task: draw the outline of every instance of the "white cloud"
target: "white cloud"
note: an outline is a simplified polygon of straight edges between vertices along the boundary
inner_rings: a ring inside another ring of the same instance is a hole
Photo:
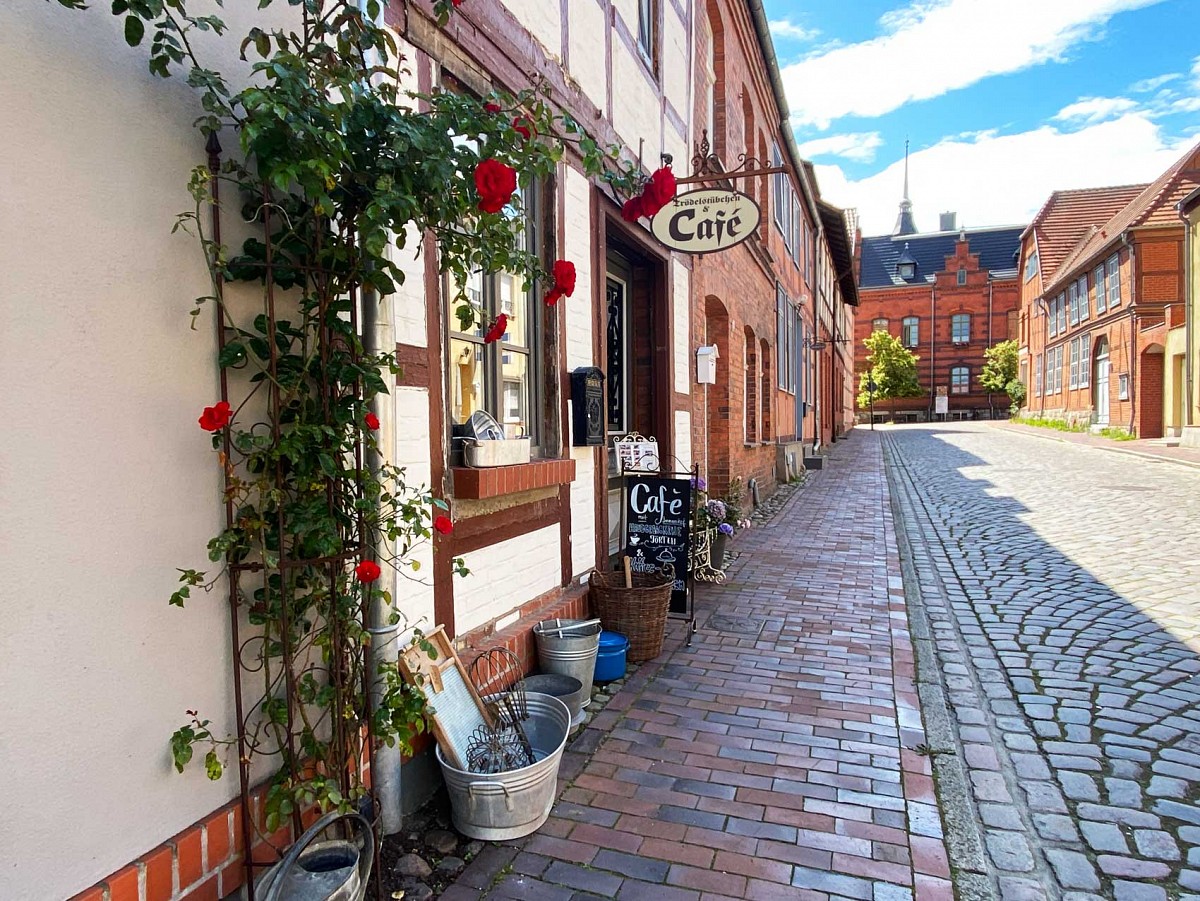
[[[1154,91],[1166,84],[1181,77],[1179,73],[1168,73],[1166,74],[1141,80],[1134,83],[1129,87],[1129,91],[1135,93],[1146,93]]]
[[[1053,118],[1058,121],[1079,122],[1090,124],[1113,118],[1137,108],[1138,104],[1129,98],[1119,97],[1085,97],[1061,109]]]
[[[821,34],[819,29],[805,27],[786,19],[769,21],[769,30],[774,38],[807,42],[812,41]]]
[[[818,52],[782,70],[791,109],[797,121],[824,129],[834,120],[847,115],[880,116],[913,101],[933,98],[993,76],[1019,71],[1046,62],[1062,60],[1071,46],[1098,36],[1109,19],[1117,13],[1157,3],[1161,0],[974,0],[918,0],[885,16],[879,23],[886,33],[870,40]]]
[[[858,162],[870,162],[874,160],[876,150],[884,144],[883,140],[879,132],[869,132],[865,133],[848,133],[833,135],[801,143],[798,148],[802,156],[809,159],[823,156],[835,156]]]
[[[1135,183],[1154,179],[1172,164],[1196,138],[1169,139],[1146,112],[1137,112],[1065,133],[1050,124],[1019,134],[999,135],[986,133],[973,139],[947,138],[932,147],[914,152],[910,158],[910,194],[918,227],[933,231],[941,211],[957,211],[960,224],[970,227],[1028,223],[1053,190]],[[839,166],[816,166],[822,196],[837,206],[858,208],[864,234],[888,234],[894,226],[903,184],[903,157],[879,173],[858,181],[849,180]]]

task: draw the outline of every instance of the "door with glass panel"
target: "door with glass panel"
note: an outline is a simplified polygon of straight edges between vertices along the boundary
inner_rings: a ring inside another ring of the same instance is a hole
[[[610,449],[608,456],[608,549],[610,558],[621,552],[623,478],[617,471],[615,453],[611,452],[613,439],[632,431],[630,404],[630,379],[632,372],[629,350],[630,289],[632,276],[628,261],[616,254],[610,254],[606,278],[604,319],[607,380],[606,391],[606,416],[607,442]]]
[[[1110,372],[1110,362],[1109,345],[1107,339],[1102,337],[1097,344],[1094,360],[1094,373],[1093,386],[1096,423],[1103,426],[1109,424],[1110,416],[1109,388]]]

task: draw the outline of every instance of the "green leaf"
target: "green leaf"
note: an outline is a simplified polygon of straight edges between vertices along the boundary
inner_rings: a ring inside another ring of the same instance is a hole
[[[128,15],[125,20],[125,24],[124,33],[127,44],[132,47],[138,46],[141,42],[144,36],[145,30],[145,26],[141,19],[134,15]]]
[[[205,761],[205,766],[206,774],[210,780],[216,781],[221,778],[223,771],[223,767],[219,758],[215,750],[211,750],[206,754]]]

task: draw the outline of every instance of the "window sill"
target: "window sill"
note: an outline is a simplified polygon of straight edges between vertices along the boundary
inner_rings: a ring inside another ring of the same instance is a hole
[[[571,459],[558,460],[540,460],[518,465],[486,468],[451,467],[454,497],[462,499],[481,499],[501,496],[546,487],[568,484],[575,479],[575,461]]]

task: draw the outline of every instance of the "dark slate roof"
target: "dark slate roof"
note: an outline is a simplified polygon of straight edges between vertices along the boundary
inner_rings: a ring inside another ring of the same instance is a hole
[[[960,230],[942,232],[893,236],[864,237],[862,241],[859,287],[863,289],[932,282],[935,273],[944,270],[946,257],[953,256]],[[1026,226],[968,229],[966,233],[971,254],[979,254],[981,268],[991,271],[995,278],[1015,277],[1021,235]],[[908,253],[917,264],[915,278],[907,280],[898,277],[897,263],[907,247]]]

